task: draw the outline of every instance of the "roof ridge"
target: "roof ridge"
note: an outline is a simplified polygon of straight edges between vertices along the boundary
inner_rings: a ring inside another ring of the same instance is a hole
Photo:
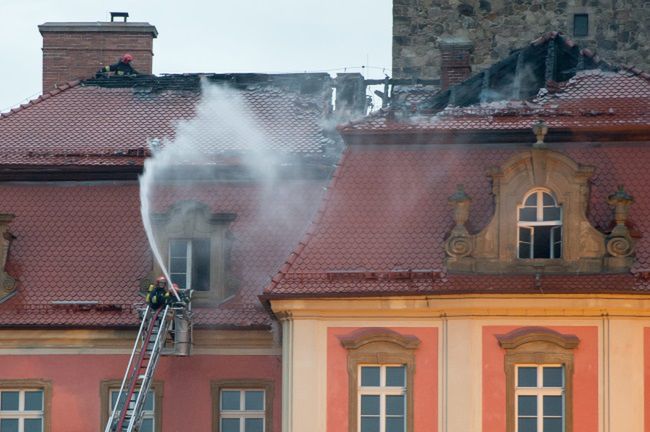
[[[270,282],[263,290],[263,296],[270,294],[273,289],[283,280],[298,258],[313,238],[315,233],[315,229],[323,219],[328,209],[332,194],[338,181],[345,162],[351,152],[349,148],[344,151],[337,167],[332,176],[332,180],[328,186],[320,207],[314,219],[302,239],[289,255],[284,263],[277,272],[275,276],[272,277]]]
[[[28,101],[27,103],[21,104],[17,107],[12,109],[5,113],[0,113],[0,119],[3,119],[29,108],[40,103],[41,102],[59,94],[69,89],[73,88],[77,86],[81,83],[81,80],[74,80],[63,83],[57,86],[57,88]]]

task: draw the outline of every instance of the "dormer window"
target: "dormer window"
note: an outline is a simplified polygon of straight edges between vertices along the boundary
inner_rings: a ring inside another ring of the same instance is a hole
[[[156,233],[156,242],[169,271],[171,280],[181,288],[195,290],[192,297],[194,305],[203,306],[216,305],[235,294],[236,282],[230,272],[230,263],[231,247],[233,239],[229,227],[237,215],[228,213],[213,213],[207,205],[194,201],[180,201],[171,206],[167,212],[151,215]],[[159,275],[162,271],[155,261],[152,275]]]
[[[531,192],[526,196],[522,204],[518,209],[518,259],[558,259],[562,257],[562,209],[549,191],[539,189]]]

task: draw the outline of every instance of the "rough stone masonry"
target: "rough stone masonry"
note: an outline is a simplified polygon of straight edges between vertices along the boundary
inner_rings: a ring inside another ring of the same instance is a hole
[[[393,76],[400,78],[436,78],[440,77],[441,61],[440,38],[457,37],[468,38],[474,45],[471,59],[472,71],[477,71],[508,55],[513,49],[522,48],[525,43],[548,31],[561,31],[583,48],[589,48],[595,51],[608,62],[636,66],[641,69],[650,70],[650,1],[635,0],[461,0],[435,1],[431,0],[393,0]]]

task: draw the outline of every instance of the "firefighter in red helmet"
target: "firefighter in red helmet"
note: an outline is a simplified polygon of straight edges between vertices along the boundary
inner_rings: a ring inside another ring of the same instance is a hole
[[[96,77],[107,76],[108,73],[111,72],[118,76],[123,76],[138,75],[139,73],[130,65],[133,60],[133,55],[126,53],[119,59],[117,63],[104,67],[97,72]]]
[[[169,291],[167,288],[167,281],[165,277],[161,276],[156,280],[155,284],[150,284],[146,298],[146,302],[154,309],[158,309],[168,303],[170,295]]]

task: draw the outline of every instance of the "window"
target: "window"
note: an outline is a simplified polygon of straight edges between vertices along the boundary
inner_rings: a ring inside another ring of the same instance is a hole
[[[197,291],[210,291],[210,239],[200,238],[195,239],[170,239],[169,244],[169,266],[170,276],[173,283],[177,283],[181,289],[193,289]]]
[[[406,432],[406,414],[407,410],[406,401],[406,369],[404,365],[367,365],[360,366],[359,375],[358,406],[360,407],[359,414],[359,432]]]
[[[556,259],[561,258],[562,250],[562,212],[555,199],[549,192],[542,190],[537,190],[530,193],[525,197],[524,202],[518,209],[518,257],[522,259]]]
[[[264,432],[265,406],[265,392],[261,389],[222,389],[220,395],[220,430],[223,432]]]
[[[162,411],[163,385],[162,381],[154,380],[151,385],[148,395],[145,401],[143,413],[143,420],[139,432],[162,432]],[[100,430],[104,430],[109,417],[116,402],[118,397],[121,384],[121,380],[107,380],[100,383],[100,401],[101,405],[100,426]]]
[[[516,432],[564,432],[564,369],[562,365],[516,365],[516,387],[515,391],[516,403]]]
[[[215,306],[235,293],[237,283],[230,270],[230,260],[233,238],[228,226],[236,219],[236,214],[226,213],[213,213],[207,205],[196,201],[180,201],[172,205],[166,213],[153,214],[152,219],[155,229],[156,243],[168,267],[172,281],[184,289],[190,288],[194,290],[192,298],[194,304],[200,306]],[[163,272],[155,260],[153,270],[143,285],[144,287]]]
[[[272,432],[272,425],[273,387],[271,381],[261,380],[243,380],[241,381],[216,381],[212,383],[212,395],[215,407],[213,417],[213,432]]]
[[[587,210],[590,204],[590,179],[594,172],[594,167],[579,164],[561,152],[545,149],[534,148],[515,154],[498,168],[494,168],[490,173],[494,195],[494,213],[489,223],[476,233],[470,233],[466,226],[471,219],[471,198],[466,194],[458,192],[449,197],[449,201],[453,206],[455,225],[445,241],[446,263],[448,272],[497,274],[512,273],[597,273],[603,271],[628,271],[633,261],[631,256],[633,247],[621,247],[628,258],[619,260],[618,252],[611,254],[615,260],[608,260],[606,234],[596,229],[587,218]],[[473,197],[482,200],[485,196]]]
[[[559,333],[551,329],[540,327],[524,327],[503,335],[496,336],[501,347],[505,350],[506,402],[506,432],[573,432],[573,418],[572,407],[574,358],[573,351],[579,344],[579,339],[575,335]]]
[[[584,13],[580,13],[578,14],[574,14],[573,19],[573,35],[576,37],[587,37],[589,34],[589,15]]]
[[[413,432],[413,388],[415,368],[415,352],[421,341],[415,336],[402,334],[386,328],[363,328],[344,336],[338,336],[342,345],[348,352],[349,394],[349,432]]]
[[[0,431],[5,432],[44,432],[44,390],[40,389],[4,389],[0,391]]]
[[[155,400],[154,391],[150,390],[145,400],[143,411],[143,419],[140,427],[139,432],[155,432]],[[110,389],[110,403],[108,409],[109,417],[114,407],[119,395],[119,389]],[[132,407],[135,402],[131,402]],[[135,397],[137,397],[137,393],[136,391]]]

